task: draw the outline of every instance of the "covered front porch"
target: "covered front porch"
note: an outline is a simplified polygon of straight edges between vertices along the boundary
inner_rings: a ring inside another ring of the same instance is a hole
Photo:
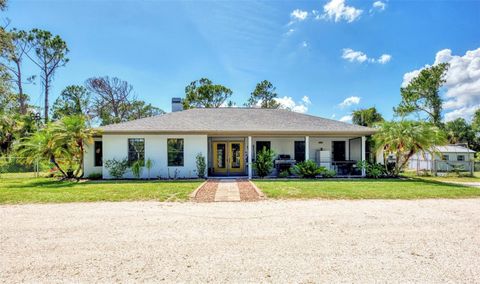
[[[366,136],[301,136],[297,135],[293,136],[282,135],[276,136],[254,135],[250,136],[208,136],[208,175],[212,177],[241,176],[251,178],[256,175],[252,166],[255,161],[257,153],[265,147],[275,152],[274,169],[270,176],[277,176],[281,172],[289,169],[297,163],[307,160],[312,160],[318,165],[334,171],[340,177],[365,176],[365,172],[357,167],[357,161],[366,160],[369,154]]]

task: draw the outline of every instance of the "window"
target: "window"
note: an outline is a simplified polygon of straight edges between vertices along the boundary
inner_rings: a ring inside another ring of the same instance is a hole
[[[131,165],[137,161],[140,161],[142,167],[143,165],[144,167],[145,159],[145,140],[142,138],[131,138],[129,139],[128,140],[128,161],[129,165]]]
[[[94,166],[97,167],[101,167],[103,163],[102,162],[103,157],[102,148],[102,141],[95,141],[94,144]]]
[[[269,141],[256,141],[256,154],[258,155],[259,152],[263,150],[263,148],[266,148],[266,150],[270,150],[271,148],[271,142]]]
[[[184,166],[184,139],[167,139],[168,164],[169,168],[171,166]]]
[[[294,158],[297,162],[301,162],[305,161],[305,141],[295,141],[294,144]]]
[[[449,160],[449,155],[442,155],[442,160],[447,161]]]
[[[457,155],[457,161],[465,161],[465,156],[463,155]]]

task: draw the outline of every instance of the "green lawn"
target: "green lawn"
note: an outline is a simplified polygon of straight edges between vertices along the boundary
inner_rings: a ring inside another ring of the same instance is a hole
[[[82,202],[107,201],[141,201],[145,200],[168,201],[187,201],[190,193],[201,184],[201,180],[185,181],[92,181],[82,182],[60,181],[50,178],[31,178],[31,175],[21,175],[5,174],[0,176],[0,204],[41,203]]]
[[[468,176],[468,174],[467,173],[463,173],[459,176],[453,173],[450,173],[446,176],[417,176],[415,172],[405,172],[403,175],[410,178],[426,180],[432,181],[449,182],[480,182],[480,172],[474,172],[474,176]]]
[[[432,198],[461,198],[480,197],[480,188],[467,187],[463,186],[445,184],[436,181],[420,180],[410,180],[388,179],[379,180],[359,179],[355,180],[254,180],[255,184],[263,191],[268,198],[279,199],[309,199],[313,198],[332,199],[409,199]]]

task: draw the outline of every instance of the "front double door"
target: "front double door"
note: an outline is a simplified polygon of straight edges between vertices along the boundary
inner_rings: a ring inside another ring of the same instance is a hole
[[[227,141],[223,142],[219,141],[217,142],[213,142],[213,160],[214,174],[225,175],[236,175],[245,173],[244,164],[244,142],[239,142]]]

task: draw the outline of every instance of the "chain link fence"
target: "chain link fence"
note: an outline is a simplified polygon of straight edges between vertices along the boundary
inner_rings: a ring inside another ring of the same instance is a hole
[[[53,164],[49,161],[45,160],[37,160],[30,164],[25,164],[25,157],[8,156],[0,157],[0,178],[32,178],[41,177],[49,175],[53,175],[56,173],[56,169]]]

